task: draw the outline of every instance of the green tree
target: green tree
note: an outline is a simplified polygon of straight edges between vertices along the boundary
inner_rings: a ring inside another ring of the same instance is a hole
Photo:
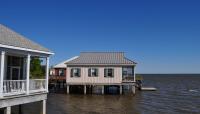
[[[33,78],[38,79],[40,79],[44,77],[45,73],[43,69],[41,63],[42,63],[42,59],[41,61],[38,57],[35,57],[31,59],[30,64],[30,78],[35,79]]]

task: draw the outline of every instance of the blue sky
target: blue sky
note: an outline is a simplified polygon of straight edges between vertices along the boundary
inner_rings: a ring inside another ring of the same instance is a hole
[[[138,63],[137,72],[142,73],[200,73],[200,1],[188,0],[187,1],[183,0],[178,1],[176,0],[98,0],[52,0],[46,1],[42,0],[22,1],[23,0],[15,1],[8,0],[6,1],[1,1],[0,6],[0,23],[1,23],[11,28],[32,40],[41,44],[55,52],[55,54],[51,60],[51,64],[55,64],[59,62],[74,56],[79,55],[79,52],[84,51],[122,51],[126,52],[127,57],[134,60]]]

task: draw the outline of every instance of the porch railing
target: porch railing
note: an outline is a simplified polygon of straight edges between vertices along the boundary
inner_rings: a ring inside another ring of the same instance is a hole
[[[30,92],[39,92],[46,91],[46,86],[45,88],[46,83],[45,85],[46,81],[45,79],[30,79],[30,83],[29,88]]]
[[[14,95],[22,94],[26,93],[26,80],[4,80],[3,83],[3,93],[5,96]]]
[[[134,76],[130,75],[131,76],[123,76],[122,81],[125,82],[134,82]]]

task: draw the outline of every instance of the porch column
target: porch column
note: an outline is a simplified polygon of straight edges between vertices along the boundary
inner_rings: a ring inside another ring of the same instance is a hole
[[[2,51],[1,54],[1,64],[0,69],[1,67],[0,74],[0,97],[3,97],[3,87],[4,73],[4,69],[5,55],[5,51]]]
[[[27,60],[26,73],[26,94],[29,94],[29,90],[30,80],[29,82],[30,78],[30,59],[31,55],[29,53],[27,56]]]
[[[136,66],[133,67],[134,71],[134,84],[136,81],[136,72],[135,74],[136,67],[135,69]]]
[[[46,92],[48,92],[48,86],[49,82],[48,84],[49,80],[49,57],[47,57],[46,60],[46,87],[45,85],[46,89]]]
[[[11,107],[9,106],[10,107],[6,107],[4,111],[4,114],[11,114]]]
[[[46,114],[46,100],[43,100],[42,103],[43,107],[42,105],[42,114]]]
[[[134,85],[132,86],[132,90],[133,94],[135,94],[135,90],[136,82],[136,75],[135,70],[136,72],[136,66],[134,66]]]

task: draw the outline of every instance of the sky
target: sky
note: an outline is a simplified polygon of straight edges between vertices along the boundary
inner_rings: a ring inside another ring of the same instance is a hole
[[[0,5],[0,23],[7,26],[30,39],[48,48],[56,54],[51,57],[51,66],[77,55],[81,52],[90,51],[103,51],[110,52],[115,51],[125,52],[126,56],[138,63],[136,70],[139,73],[200,73],[200,1],[196,0],[134,0],[47,0],[49,1],[41,0],[1,0]]]

